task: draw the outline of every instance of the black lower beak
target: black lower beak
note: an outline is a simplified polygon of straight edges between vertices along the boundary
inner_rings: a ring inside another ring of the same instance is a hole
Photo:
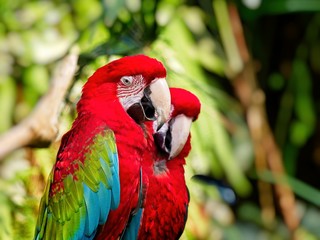
[[[144,91],[144,95],[140,102],[138,103],[133,104],[127,111],[128,114],[139,124],[146,120],[149,121],[155,121],[156,119],[156,112],[154,107],[152,104],[152,102],[149,97],[150,92],[149,88],[146,88]]]
[[[138,124],[142,123],[145,119],[144,113],[141,103],[136,103],[131,106],[130,107],[127,111],[127,112],[134,121]]]
[[[156,116],[155,114],[156,112],[154,106],[152,104],[150,99],[145,95],[141,100],[141,104],[145,118],[152,121],[156,120]]]
[[[163,132],[161,130],[157,132],[153,135],[155,144],[158,148],[159,149],[164,152],[168,154],[170,154],[171,148],[172,137],[171,132],[170,125],[167,130]]]

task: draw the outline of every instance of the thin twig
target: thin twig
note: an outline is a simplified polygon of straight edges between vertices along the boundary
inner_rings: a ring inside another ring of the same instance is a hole
[[[34,109],[28,117],[2,135],[0,137],[0,160],[4,159],[5,156],[17,149],[28,146],[40,147],[47,146],[54,140],[58,132],[58,119],[60,114],[62,102],[65,97],[66,93],[70,86],[77,68],[78,54],[73,52],[63,58],[58,64],[55,69],[51,80],[51,84],[49,90],[40,100]]]

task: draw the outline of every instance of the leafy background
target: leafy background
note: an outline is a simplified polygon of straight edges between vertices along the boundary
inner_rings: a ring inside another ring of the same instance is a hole
[[[79,98],[82,85],[95,69],[120,56],[141,53],[156,57],[167,66],[169,85],[185,88],[193,92],[202,100],[202,114],[192,128],[192,151],[187,161],[186,176],[191,195],[191,199],[188,222],[182,239],[320,239],[320,191],[319,173],[320,169],[319,87],[320,67],[320,2],[312,0],[246,0],[239,1],[213,0],[159,0],[153,1],[131,0],[85,0],[55,1],[0,0],[0,133],[4,133],[30,114],[39,100],[48,90],[53,70],[62,57],[74,49],[80,52],[78,63],[79,67],[70,91],[61,106],[62,112],[59,118],[59,136],[48,148],[25,148],[16,150],[0,161],[0,239],[32,239],[39,201],[48,175],[52,167],[62,134],[67,131],[76,115],[75,106]],[[281,196],[275,187],[288,182],[296,198],[294,204],[300,224],[293,228],[285,219],[285,215],[295,217],[281,207]],[[280,161],[285,167],[280,178],[268,164],[261,168],[259,158],[264,152],[273,161],[273,150],[280,156]],[[271,135],[279,148],[271,149],[258,141]],[[252,127],[251,121],[261,118],[264,125],[260,139],[256,137],[261,129]],[[255,101],[264,102],[258,108],[264,112],[251,111]],[[231,30],[237,23],[244,31],[236,34]],[[198,181],[191,177],[200,174],[205,181]],[[235,193],[237,201],[232,201]],[[223,185],[216,180],[223,180]],[[252,89],[260,91],[246,91]]]

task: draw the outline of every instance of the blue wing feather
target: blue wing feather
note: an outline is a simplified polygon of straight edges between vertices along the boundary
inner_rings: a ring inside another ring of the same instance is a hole
[[[119,169],[118,167],[115,174],[113,174],[113,184],[112,189],[111,208],[112,210],[116,209],[119,205],[120,201],[120,183],[119,174],[116,173],[119,173]]]
[[[105,204],[111,202],[111,194],[109,190],[101,183],[100,182],[100,187],[98,193],[99,203],[100,209],[100,213],[99,224],[101,225],[105,223],[110,210],[110,204]]]
[[[118,155],[113,132],[109,128],[97,133],[93,138],[92,144],[86,147],[90,150],[85,154],[85,158],[82,163],[78,158],[72,161],[80,166],[78,170],[75,174],[70,174],[64,177],[63,182],[64,188],[59,192],[50,198],[51,185],[55,170],[51,174],[47,189],[41,201],[39,218],[36,229],[35,235],[35,239],[93,239],[99,226],[105,223],[111,209],[115,209],[119,206],[120,200],[120,192],[119,169]],[[65,141],[61,151],[69,151],[66,146],[67,142]],[[62,156],[75,156],[71,154],[65,154]],[[72,141],[76,142],[78,140],[73,137]],[[67,141],[71,140],[69,136],[65,140]]]
[[[99,208],[101,208],[101,206],[97,206],[99,201],[98,195],[97,193],[92,191],[86,184],[83,184],[84,191],[84,195],[86,207],[86,215],[85,230],[85,234],[86,236],[90,236],[93,234],[97,227],[99,222],[100,217],[100,213]]]
[[[138,235],[139,228],[141,223],[141,219],[143,210],[141,207],[136,214],[132,217],[130,222],[127,227],[121,239],[122,240],[132,240],[137,239]]]

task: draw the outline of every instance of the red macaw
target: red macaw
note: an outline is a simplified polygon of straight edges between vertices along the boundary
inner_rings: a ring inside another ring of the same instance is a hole
[[[127,229],[132,218],[138,215],[136,209],[141,205],[142,179],[141,163],[143,154],[148,144],[144,131],[140,124],[145,120],[156,120],[160,127],[167,119],[170,112],[170,92],[165,80],[166,71],[162,64],[156,60],[143,55],[136,55],[116,60],[98,69],[88,80],[83,89],[82,96],[77,106],[78,116],[74,122],[70,131],[63,136],[55,164],[49,178],[40,206],[40,210],[34,239],[92,239],[103,229],[104,239],[117,239],[127,235],[134,238]],[[137,235],[137,231],[130,232]]]
[[[170,88],[172,107],[171,115],[168,121],[154,135],[154,140],[151,140],[152,149],[148,157],[144,157],[142,164],[143,166],[143,179],[146,189],[144,199],[141,222],[139,228],[138,239],[179,239],[184,229],[187,217],[189,198],[188,190],[185,182],[184,173],[185,158],[189,153],[191,149],[190,138],[190,129],[192,122],[196,120],[200,112],[201,105],[199,99],[193,94],[185,90],[177,88]],[[149,131],[154,132],[156,123],[152,125],[146,121]]]

